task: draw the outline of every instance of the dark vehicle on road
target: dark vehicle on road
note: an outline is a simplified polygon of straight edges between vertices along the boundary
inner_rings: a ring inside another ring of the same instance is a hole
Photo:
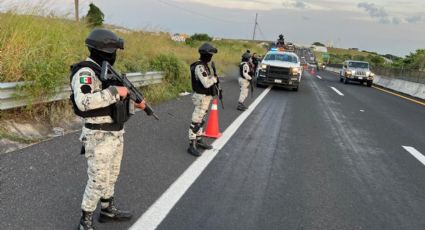
[[[256,86],[259,87],[268,85],[272,85],[284,87],[297,91],[299,87],[300,82],[302,73],[300,63],[298,56],[294,53],[290,52],[285,52],[276,50],[272,50],[267,53],[262,61],[259,65],[256,76]]]

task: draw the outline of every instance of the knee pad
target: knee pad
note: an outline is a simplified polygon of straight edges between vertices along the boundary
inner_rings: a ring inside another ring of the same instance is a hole
[[[201,124],[203,123],[193,123],[193,121],[190,127],[190,129],[194,132],[192,133],[197,133],[199,131],[202,126]]]

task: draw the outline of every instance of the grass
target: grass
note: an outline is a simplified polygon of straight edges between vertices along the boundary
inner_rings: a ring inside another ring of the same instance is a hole
[[[69,83],[69,66],[86,58],[89,53],[84,43],[85,39],[91,30],[84,22],[77,22],[52,15],[44,16],[24,15],[13,12],[0,13],[0,82],[7,82],[24,81],[25,85],[19,89],[19,94],[29,98],[29,106],[22,108],[0,112],[0,120],[41,121],[54,125],[64,119],[74,118],[68,101],[42,104],[36,104],[31,102],[51,96],[59,87]],[[142,72],[150,70],[160,70],[166,72],[166,80],[160,84],[143,88],[147,101],[155,103],[177,97],[178,93],[185,91],[191,91],[189,65],[198,59],[199,55],[197,49],[203,42],[196,41],[192,44],[178,43],[171,40],[168,33],[155,33],[143,31],[133,31],[111,26],[107,26],[125,40],[125,49],[118,51],[118,57],[115,67],[122,72]],[[213,57],[220,74],[239,63],[241,54],[249,48],[252,52],[263,53],[267,51],[257,43],[231,40],[221,40],[210,42],[219,49],[219,53]]]

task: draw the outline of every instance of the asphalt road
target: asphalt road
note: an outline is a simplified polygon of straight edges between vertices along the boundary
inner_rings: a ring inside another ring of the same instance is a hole
[[[309,74],[304,75],[299,92],[277,89],[271,90],[160,224],[158,229],[377,229],[425,229],[425,166],[401,146],[410,146],[425,155],[425,107],[395,96],[370,88],[353,84],[344,86],[333,73],[320,71],[320,78]],[[1,229],[74,229],[79,219],[79,208],[86,179],[86,165],[84,157],[79,156],[78,133],[58,138],[12,153],[0,155],[0,213]],[[187,142],[186,137],[192,107],[189,96],[155,106],[162,121],[157,122],[139,113],[127,125],[125,155],[116,195],[118,204],[132,210],[136,216],[142,215],[149,207],[196,159],[186,153]],[[235,109],[238,92],[236,77],[231,77],[224,82],[226,110],[220,110],[220,124],[223,131],[240,113]],[[127,229],[133,223],[97,224],[100,229]],[[256,89],[257,96],[264,89]]]

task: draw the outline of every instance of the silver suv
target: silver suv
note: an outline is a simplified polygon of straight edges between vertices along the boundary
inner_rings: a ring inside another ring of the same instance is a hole
[[[371,87],[373,83],[374,73],[371,72],[369,68],[369,64],[368,62],[358,61],[348,60],[344,62],[343,67],[340,73],[340,82],[344,82],[342,83],[347,84],[351,81],[354,81],[359,82],[362,84],[367,83],[367,87]]]

